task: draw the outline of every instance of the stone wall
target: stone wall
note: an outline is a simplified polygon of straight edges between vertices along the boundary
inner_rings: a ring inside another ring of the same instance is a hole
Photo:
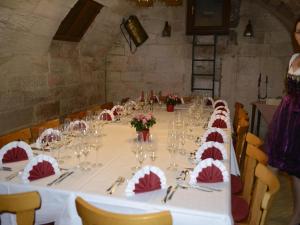
[[[251,116],[251,102],[257,101],[257,84],[259,73],[262,73],[262,94],[265,94],[264,81],[267,74],[269,80],[268,91],[268,97],[274,98],[283,95],[284,84],[283,80],[286,73],[289,59],[293,51],[291,43],[290,34],[277,18],[275,17],[259,5],[250,0],[241,2],[240,23],[236,30],[236,40],[232,40],[228,39],[227,46],[224,50],[222,58],[222,78],[221,97],[227,100],[233,111],[235,101],[243,103]],[[252,21],[254,32],[254,38],[248,38],[243,36],[244,29],[249,19]],[[263,125],[261,135],[263,138],[266,128],[265,123]]]
[[[78,111],[96,103],[100,104],[105,101],[105,56],[112,45],[112,41],[119,32],[119,25],[124,13],[128,13],[128,8],[123,7],[123,12],[119,8],[123,3],[119,4],[119,0],[108,1],[98,0],[104,6],[83,38],[80,43],[76,43],[57,41],[51,41],[61,22],[77,0],[62,1],[58,0],[36,0],[32,1],[24,0],[1,0],[0,5],[0,83],[0,134],[26,127],[39,122],[53,118],[63,116],[71,112]]]
[[[150,90],[168,92],[175,92],[185,95],[191,95],[192,37],[185,35],[185,7],[163,7],[157,4],[153,8],[143,9],[137,16],[149,35],[149,39],[139,48],[135,54],[131,54],[123,36],[119,37],[107,58],[107,75],[108,99],[116,102],[125,97],[138,97],[142,89],[146,92]],[[285,26],[272,14],[255,1],[245,0],[241,2],[240,21],[239,26],[231,30],[230,35],[218,37],[217,54],[217,75],[221,80],[219,95],[228,101],[232,112],[236,101],[242,102],[250,114],[251,107],[250,103],[257,100],[257,81],[260,72],[263,76],[263,82],[267,74],[269,79],[268,96],[273,97],[281,96],[283,89],[283,80],[289,58],[292,53],[290,35]],[[243,36],[244,29],[250,18],[254,29],[254,38],[248,38]],[[172,28],[171,38],[161,37],[164,21],[168,21]],[[264,88],[261,93],[265,93]]]
[[[144,9],[140,9],[137,15],[142,25],[148,34],[149,38],[145,43],[138,48],[135,54],[130,53],[128,45],[123,36],[120,36],[107,56],[107,80],[108,100],[118,102],[124,97],[138,97],[142,90],[147,91],[154,90],[156,93],[160,91],[165,93],[170,92],[176,92],[182,94],[190,94],[191,75],[192,41],[192,37],[185,35],[185,7],[167,7],[157,4],[153,7]],[[166,20],[171,26],[171,37],[162,37],[162,32]]]

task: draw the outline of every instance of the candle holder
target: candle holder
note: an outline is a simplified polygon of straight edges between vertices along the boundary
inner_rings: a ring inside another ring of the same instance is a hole
[[[260,101],[265,100],[268,96],[268,76],[266,76],[265,83],[265,94],[263,97],[261,94],[261,73],[260,73],[258,81],[258,101]]]

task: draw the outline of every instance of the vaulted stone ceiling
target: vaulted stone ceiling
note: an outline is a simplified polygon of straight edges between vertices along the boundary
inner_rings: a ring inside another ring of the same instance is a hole
[[[298,17],[300,16],[300,1],[298,0],[254,0],[252,1],[256,2],[267,9],[268,11],[280,20],[290,32],[293,28],[294,20]]]

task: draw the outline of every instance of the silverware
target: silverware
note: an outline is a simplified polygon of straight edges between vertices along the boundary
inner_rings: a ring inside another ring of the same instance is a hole
[[[172,185],[170,185],[167,189],[165,196],[163,199],[163,202],[166,203],[167,199],[169,194],[172,189]]]
[[[67,175],[66,175],[60,179],[55,183],[55,185],[60,183],[61,182],[74,173],[74,171],[70,171],[72,172],[67,172]]]
[[[52,185],[68,174],[68,172],[63,172],[65,173],[62,173],[59,177],[55,179],[51,182],[47,184],[47,186],[51,186]]]
[[[167,200],[171,200],[174,194],[178,188],[179,186],[179,184],[177,184],[172,190],[172,191],[169,196]]]
[[[213,191],[222,191],[222,189],[217,188],[209,186],[208,186],[194,185],[197,187],[202,188],[206,188]]]
[[[6,181],[9,181],[13,179],[17,176],[20,174],[18,173],[20,173],[24,170],[22,169],[20,170],[15,172],[11,174],[6,177],[5,178]]]
[[[191,188],[207,192],[212,192],[214,191],[205,187],[193,185],[183,184],[179,184],[178,183],[179,187],[186,189],[187,188]]]
[[[0,166],[0,170],[5,171],[12,171],[12,168],[3,166],[1,168]]]
[[[115,192],[116,187],[122,184],[125,180],[125,178],[121,176],[119,177],[118,177],[116,181],[105,191],[109,193],[107,194],[111,194],[109,195],[113,194],[114,190]]]

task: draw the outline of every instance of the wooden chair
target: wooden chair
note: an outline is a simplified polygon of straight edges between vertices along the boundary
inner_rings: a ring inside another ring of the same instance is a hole
[[[72,121],[75,120],[79,120],[85,117],[86,115],[86,111],[78,111],[80,112],[75,112],[70,114],[65,117],[65,119],[68,119]]]
[[[32,225],[34,224],[35,214],[35,209],[41,208],[40,207],[41,203],[41,199],[39,193],[37,192],[25,192],[27,193],[9,194],[1,194],[0,197],[0,213],[5,212],[13,213],[16,214],[16,220],[18,225]]]
[[[86,110],[89,111],[90,111],[94,114],[96,113],[94,112],[102,111],[102,106],[100,105],[95,105],[90,107]]]
[[[237,133],[238,122],[239,118],[239,112],[244,106],[242,103],[238,102],[236,102],[235,105],[235,110],[233,122],[233,127],[234,133]]]
[[[24,141],[28,143],[30,143],[32,137],[31,133],[30,128],[26,128],[24,129],[7,134],[0,137],[0,148],[4,146],[6,144],[10,142],[20,140]]]
[[[102,110],[106,109],[111,110],[112,109],[114,105],[113,102],[108,102],[103,104],[102,103],[101,108]]]
[[[243,157],[243,162],[241,162],[240,172],[241,176],[239,176],[231,175],[231,182],[232,194],[242,194],[242,195],[248,203],[249,202],[249,196],[251,196],[251,192],[253,183],[254,171],[255,167],[258,162],[267,165],[268,160],[268,156],[260,149],[259,148],[259,140],[256,138],[252,140],[252,138],[249,143],[248,141],[247,143],[247,136],[250,137],[256,137],[255,135],[251,136],[251,135],[248,136],[249,132],[248,132],[246,136],[246,142],[245,146],[246,148],[245,153],[245,157]],[[256,146],[252,144],[257,144],[257,146]]]
[[[245,147],[246,137],[249,127],[249,123],[247,120],[241,119],[238,124],[237,131],[236,143],[235,148],[235,152],[240,169],[241,169],[245,154]]]
[[[184,98],[183,96],[184,103],[191,103],[193,99],[193,97],[191,96],[185,96]]]
[[[249,215],[247,219],[239,223],[235,223],[238,225],[265,225],[267,215],[271,206],[274,195],[278,192],[280,188],[280,184],[278,179],[276,175],[268,168],[264,165],[259,163],[256,167],[255,172],[256,181],[255,182],[253,194],[251,200]]]
[[[255,175],[255,169],[258,163],[260,163],[266,166],[268,161],[268,155],[258,148],[250,144],[247,145],[245,161],[242,174],[241,179],[243,186],[242,197],[249,205],[253,189]]]
[[[260,148],[262,147],[264,143],[260,138],[253,134],[249,132],[248,132],[246,136],[246,142],[252,144],[252,145],[257,147]]]
[[[164,211],[156,213],[142,214],[132,214],[128,215],[108,212],[93,206],[88,203],[78,196],[75,201],[76,205],[77,211],[82,220],[83,225],[141,225],[172,225],[172,218],[170,212]]]
[[[41,129],[54,128],[58,127],[60,123],[59,119],[54,119],[52,120],[51,120],[41,123],[37,125],[35,125],[30,128],[32,137],[32,142],[37,141],[35,140],[39,137],[39,133]]]

